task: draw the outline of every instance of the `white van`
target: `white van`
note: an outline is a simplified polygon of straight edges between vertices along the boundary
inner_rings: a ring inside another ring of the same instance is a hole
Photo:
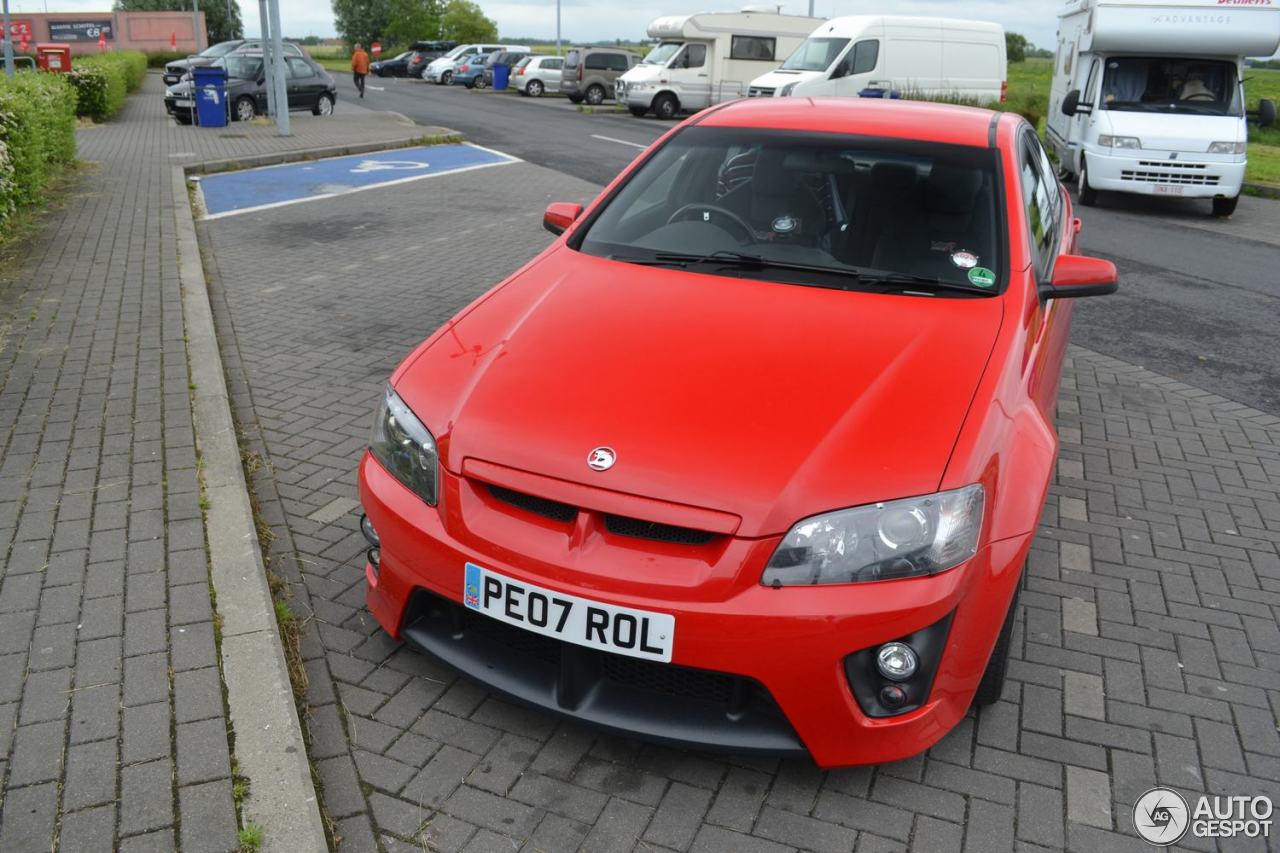
[[[749,81],[793,51],[823,18],[778,14],[773,7],[747,7],[739,12],[718,12],[656,18],[648,27],[648,37],[661,40],[640,63],[625,73],[615,84],[617,102],[626,104],[634,115],[642,116],[651,109],[661,118],[672,119],[682,110],[697,111],[719,102],[745,96]]]
[[[897,16],[851,16],[832,19],[818,27],[779,68],[751,81],[749,96],[857,96],[867,90],[879,92],[905,91],[923,95],[953,95],[987,101],[1004,100],[1007,86],[1007,57],[1004,30],[999,24],[968,20]]]
[[[1235,210],[1245,174],[1247,133],[1242,67],[1244,56],[1271,56],[1280,44],[1280,5],[1224,3],[1219,0],[1075,0],[1061,13],[1055,71],[1050,94],[1047,137],[1066,173],[1077,175],[1080,203],[1092,206],[1101,190],[1153,195],[1212,199],[1214,216],[1228,216]],[[1275,104],[1264,100],[1257,119],[1264,125],[1274,122]]]
[[[492,53],[500,50],[532,52],[527,45],[478,44],[457,45],[447,53],[428,64],[422,73],[422,78],[439,85],[449,85],[458,62],[461,58],[473,54]]]

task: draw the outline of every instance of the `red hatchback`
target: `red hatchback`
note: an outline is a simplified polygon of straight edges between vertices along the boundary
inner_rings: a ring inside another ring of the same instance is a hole
[[[1053,415],[1074,297],[1108,293],[1117,287],[1113,264],[1074,255],[1079,224],[1033,129],[1017,115],[919,103],[795,98],[737,101],[692,117],[651,147],[589,206],[551,205],[543,221],[561,238],[427,339],[396,371],[386,391],[359,477],[369,548],[367,604],[386,631],[508,697],[612,731],[695,748],[810,755],[823,767],[896,760],[927,749],[975,704],[995,701],[1003,685],[1019,581],[1054,469],[1057,446]]]

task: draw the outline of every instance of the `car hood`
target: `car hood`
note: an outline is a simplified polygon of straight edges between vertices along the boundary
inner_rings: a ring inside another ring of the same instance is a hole
[[[1200,115],[1181,113],[1137,112],[1118,110],[1099,110],[1103,128],[1100,132],[1112,135],[1137,137],[1141,140],[1142,148],[1149,151],[1170,151],[1205,154],[1212,141],[1245,141],[1245,124],[1239,117]]]
[[[438,438],[445,467],[458,473],[471,458],[574,483],[738,515],[741,536],[781,534],[799,519],[825,510],[936,492],[1002,321],[1002,299],[923,297],[849,292],[629,265],[559,249],[529,267],[444,330],[394,377],[396,390]],[[600,474],[587,466],[588,453],[602,445],[616,451],[616,465]]]

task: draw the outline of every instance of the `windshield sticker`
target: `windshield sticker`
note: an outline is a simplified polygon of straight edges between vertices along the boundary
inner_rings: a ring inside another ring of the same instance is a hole
[[[983,267],[976,267],[968,271],[968,280],[974,285],[979,287],[988,288],[994,286],[996,279],[995,273],[991,270]]]
[[[956,251],[957,245],[954,241],[933,241],[931,244],[931,251],[952,253]]]
[[[977,255],[967,251],[959,251],[951,255],[951,261],[956,267],[967,270],[973,269],[977,266],[979,259]]]
[[[790,233],[796,229],[799,223],[795,217],[789,215],[785,215],[775,219],[772,224],[772,227],[775,232],[781,234],[786,234]]]

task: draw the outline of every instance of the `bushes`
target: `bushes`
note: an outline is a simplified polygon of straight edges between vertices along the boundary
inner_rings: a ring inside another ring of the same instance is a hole
[[[97,55],[74,58],[70,77],[77,93],[77,114],[99,120],[109,118],[122,108],[127,94],[140,88],[147,71],[147,56],[139,51],[121,51]]]
[[[18,208],[39,202],[45,185],[75,157],[75,124],[76,94],[63,75],[23,73],[12,79],[0,77],[0,222]]]
[[[169,63],[178,60],[185,59],[192,54],[187,51],[179,51],[174,50],[170,51],[148,52],[146,55],[148,68],[162,68]]]

